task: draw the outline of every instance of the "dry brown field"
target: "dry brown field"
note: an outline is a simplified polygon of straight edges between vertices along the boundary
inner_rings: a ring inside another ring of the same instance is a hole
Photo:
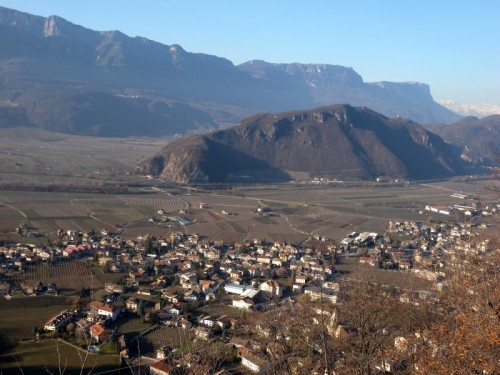
[[[50,176],[54,178],[61,176],[65,178],[82,176],[95,179],[106,178],[122,175],[133,170],[136,165],[159,150],[170,139],[136,138],[106,138],[71,135],[47,131],[35,128],[2,128],[0,132],[0,176],[28,180],[42,176]]]
[[[299,243],[311,236],[321,236],[338,241],[353,231],[370,231],[382,233],[390,220],[452,220],[448,217],[431,215],[427,212],[417,213],[427,205],[443,205],[462,204],[463,200],[451,197],[452,192],[462,192],[478,194],[485,203],[497,201],[487,188],[491,182],[444,181],[417,185],[384,186],[373,183],[355,187],[294,185],[290,184],[266,186],[237,186],[215,191],[179,188],[143,189],[141,194],[99,194],[24,192],[0,191],[0,234],[7,236],[20,223],[27,222],[45,232],[54,232],[59,228],[80,230],[103,229],[113,230],[124,225],[123,236],[134,237],[148,233],[160,237],[176,231],[189,234],[196,233],[209,240],[222,240],[230,242],[258,239],[273,241],[280,240]],[[168,226],[164,223],[157,225],[147,222],[161,208],[170,215],[183,216],[193,223],[186,226]],[[272,209],[271,215],[266,216],[255,213],[258,206]],[[185,214],[178,213],[180,209],[187,210]],[[202,202],[206,208],[200,208]]]
[[[61,295],[72,295],[76,294],[83,288],[100,289],[104,287],[103,283],[97,278],[93,276],[92,268],[86,262],[80,261],[67,261],[61,264],[51,265],[45,265],[31,266],[26,268],[26,272],[21,276],[16,276],[17,280],[24,282],[29,286],[34,287],[40,280],[45,286],[49,283],[55,283]]]

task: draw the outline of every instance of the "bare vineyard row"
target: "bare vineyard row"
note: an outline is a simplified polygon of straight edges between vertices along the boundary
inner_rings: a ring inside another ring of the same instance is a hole
[[[186,207],[183,201],[175,197],[169,196],[145,196],[123,195],[119,195],[118,198],[126,204],[132,206],[148,206],[165,209],[171,209],[175,210],[180,209]]]
[[[35,286],[39,281],[46,285],[50,283],[55,283],[60,294],[67,295],[75,294],[83,288],[88,288],[99,289],[103,287],[102,283],[92,276],[92,271],[89,265],[83,262],[64,262],[63,264],[53,265],[41,265],[28,268],[23,276],[19,280],[30,286]]]

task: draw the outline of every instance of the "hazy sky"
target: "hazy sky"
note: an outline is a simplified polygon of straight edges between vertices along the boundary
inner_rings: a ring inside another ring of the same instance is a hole
[[[461,103],[488,103],[500,105],[500,0],[232,0],[143,0],[0,0],[0,5],[42,16],[58,15],[74,23],[99,31],[119,30],[131,36],[142,36],[166,44],[179,44],[188,52],[201,52],[227,58],[236,64],[257,58],[270,62],[289,63],[293,62],[334,64],[352,67],[368,82],[381,81],[417,81],[430,84],[434,99],[453,99]]]

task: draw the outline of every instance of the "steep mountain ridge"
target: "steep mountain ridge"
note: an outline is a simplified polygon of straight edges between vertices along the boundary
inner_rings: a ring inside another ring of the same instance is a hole
[[[292,175],[296,172],[308,172],[311,177],[348,178],[371,178],[377,176],[403,177],[420,179],[450,176],[462,171],[460,163],[441,139],[415,123],[399,118],[390,119],[367,108],[347,105],[336,105],[308,110],[255,115],[242,121],[240,125],[206,135],[197,135],[171,143],[151,159],[140,165],[140,172],[157,175],[166,180],[179,183],[200,182],[226,182],[232,178],[245,176],[251,181],[259,180],[260,175],[270,176],[278,172],[276,180],[282,180],[287,174]]]
[[[423,122],[451,122],[459,117],[434,102],[427,85],[404,83],[365,83],[353,69],[334,65],[316,64],[276,64],[254,61],[236,66],[228,59],[201,53],[189,53],[176,44],[166,45],[141,37],[130,37],[118,31],[94,31],[72,23],[56,16],[45,18],[0,7],[0,102],[11,101],[26,109],[26,124],[54,130],[101,135],[134,135],[141,129],[153,132],[142,135],[169,134],[209,129],[229,123],[235,124],[247,115],[260,111],[282,111],[297,108],[308,108],[335,103],[348,103],[368,106],[389,116],[399,115]],[[136,110],[136,103],[111,100],[112,96],[124,98],[137,97],[150,102],[163,102],[174,101],[195,109],[192,115],[184,110],[184,126],[179,126],[174,117],[164,112],[157,113],[152,105],[144,110],[145,118],[156,118],[153,125],[144,127],[141,121],[123,123],[123,118],[114,114]],[[77,114],[48,122],[40,120],[49,117],[49,113],[64,112],[73,105],[63,98],[75,95],[90,97],[102,95],[108,96],[108,113],[104,122],[96,116],[103,112],[87,103],[85,121]],[[200,110],[210,119],[205,122],[198,121]],[[79,123],[67,122],[74,118],[81,118]]]
[[[492,115],[480,119],[472,116],[466,117],[454,123],[447,125],[428,125],[426,128],[441,137],[448,143],[458,146],[458,151],[462,159],[468,162],[479,164],[493,165],[497,163],[494,159],[500,155],[500,115]]]

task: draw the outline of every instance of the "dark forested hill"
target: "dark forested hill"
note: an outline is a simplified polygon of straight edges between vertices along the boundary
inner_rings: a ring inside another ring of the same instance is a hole
[[[403,177],[421,179],[450,176],[461,172],[461,164],[441,138],[427,131],[416,123],[398,118],[388,118],[364,107],[353,107],[349,105],[336,105],[309,110],[256,115],[246,119],[238,126],[205,135],[196,135],[171,143],[155,156],[141,165],[141,172],[160,176],[169,181],[182,183],[191,182],[223,182],[236,178],[253,180],[266,179],[283,180],[295,172],[307,172],[311,177],[320,176],[332,178],[367,178],[379,176]]]

